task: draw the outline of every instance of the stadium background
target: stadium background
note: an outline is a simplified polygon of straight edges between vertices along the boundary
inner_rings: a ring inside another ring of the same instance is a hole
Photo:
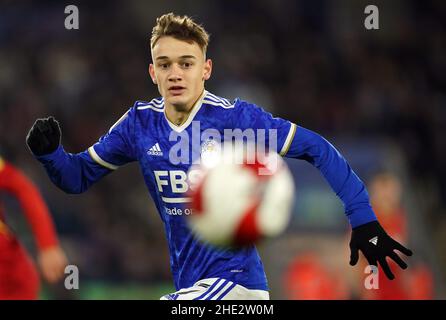
[[[61,283],[54,287],[44,286],[41,298],[94,299],[155,299],[172,289],[164,230],[146,190],[137,164],[128,165],[102,180],[83,195],[67,195],[52,185],[40,165],[31,156],[25,145],[25,135],[37,117],[53,115],[60,121],[63,131],[63,143],[67,151],[79,153],[91,145],[137,100],[149,100],[159,94],[147,75],[149,61],[148,39],[157,16],[170,11],[191,15],[212,34],[208,55],[214,62],[213,76],[206,86],[210,91],[229,98],[240,97],[258,104],[277,115],[321,133],[338,147],[368,186],[377,172],[390,171],[402,187],[402,207],[408,223],[409,237],[406,242],[416,253],[409,261],[411,268],[419,263],[425,265],[425,278],[407,290],[428,292],[418,297],[445,298],[446,242],[446,168],[446,101],[444,76],[446,72],[446,3],[442,1],[308,1],[223,1],[183,0],[179,1],[38,1],[3,1],[0,5],[0,154],[23,169],[40,188],[52,211],[62,243],[72,264],[78,265],[80,272],[80,290],[66,291]],[[362,283],[365,276],[361,269],[348,266],[348,226],[340,203],[315,168],[300,161],[289,161],[296,179],[297,193],[292,223],[283,236],[259,246],[270,282],[274,299],[315,298],[364,298],[352,283]],[[17,205],[13,200],[3,196],[8,208],[8,221],[31,252],[35,252],[31,235]],[[80,30],[64,29],[64,7],[70,4],[78,5],[80,15]],[[369,3],[379,7],[379,30],[366,30],[364,9]],[[307,279],[307,285],[297,283]]]

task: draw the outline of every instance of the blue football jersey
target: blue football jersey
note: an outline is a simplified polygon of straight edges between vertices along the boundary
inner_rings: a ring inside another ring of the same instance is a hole
[[[149,102],[138,101],[96,144],[89,148],[88,152],[95,161],[113,170],[131,161],[138,161],[146,184],[164,224],[169,246],[171,267],[177,289],[191,286],[200,279],[215,277],[225,278],[251,289],[267,290],[267,282],[262,264],[255,246],[236,251],[219,249],[200,243],[191,233],[185,220],[190,211],[187,205],[189,200],[185,195],[188,190],[187,175],[190,166],[199,155],[206,138],[202,136],[202,132],[218,133],[224,138],[226,128],[245,130],[251,128],[256,136],[257,129],[266,129],[265,140],[269,143],[268,129],[275,129],[276,144],[283,150],[287,148],[295,131],[295,125],[283,119],[275,118],[257,106],[238,99],[232,102],[205,91],[193,108],[186,122],[180,126],[173,125],[165,116],[163,98],[155,99]],[[180,148],[186,152],[174,152]]]
[[[98,142],[80,154],[67,153],[61,146],[51,154],[36,157],[45,167],[51,180],[62,189],[70,193],[79,193],[85,191],[92,184],[105,175],[130,162],[138,161],[150,194],[155,203],[164,225],[169,248],[171,269],[177,290],[191,286],[200,279],[209,278],[223,278],[251,289],[269,290],[262,262],[256,249],[253,245],[240,250],[222,250],[199,242],[192,234],[186,222],[187,216],[190,211],[186,194],[189,189],[188,180],[188,172],[192,164],[199,156],[211,136],[226,137],[225,130],[239,130],[245,132],[252,130],[256,141],[264,140],[265,148],[277,150],[281,155],[306,160],[319,169],[335,192],[344,203],[346,215],[353,227],[376,220],[376,216],[371,208],[366,188],[339,152],[331,144],[318,134],[281,118],[276,118],[258,106],[239,99],[230,102],[205,90],[192,109],[186,122],[180,126],[176,126],[165,117],[163,98],[154,99],[149,102],[137,101],[110,129]]]

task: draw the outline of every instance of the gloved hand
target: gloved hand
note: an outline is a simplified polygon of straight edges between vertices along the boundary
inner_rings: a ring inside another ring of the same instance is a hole
[[[355,266],[359,258],[358,249],[362,252],[369,264],[378,267],[378,263],[380,264],[387,277],[391,280],[395,278],[391,270],[386,261],[386,257],[389,257],[397,263],[402,269],[406,269],[407,265],[394,251],[395,249],[401,252],[407,256],[412,256],[412,251],[408,249],[390,237],[381,226],[378,221],[373,221],[357,227],[353,229],[350,244],[351,254],[350,261],[350,265]]]
[[[61,139],[61,132],[58,121],[54,117],[50,117],[41,119],[37,119],[30,130],[26,138],[26,142],[29,148],[33,154],[39,156],[51,153],[55,151],[58,147],[60,143]]]

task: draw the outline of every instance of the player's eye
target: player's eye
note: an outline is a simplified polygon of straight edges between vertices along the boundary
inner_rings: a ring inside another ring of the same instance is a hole
[[[158,65],[160,66],[159,67],[162,69],[166,69],[170,66],[166,63],[162,63]]]
[[[184,68],[190,68],[192,65],[192,63],[188,62],[183,62],[182,65]]]

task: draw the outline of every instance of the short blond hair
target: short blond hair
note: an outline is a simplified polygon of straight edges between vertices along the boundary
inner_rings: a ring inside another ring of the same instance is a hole
[[[159,39],[164,36],[171,36],[179,40],[190,42],[196,42],[205,54],[209,42],[210,36],[202,26],[198,24],[191,18],[187,16],[179,16],[172,13],[165,14],[157,18],[156,23],[152,31],[150,43],[152,49]]]

